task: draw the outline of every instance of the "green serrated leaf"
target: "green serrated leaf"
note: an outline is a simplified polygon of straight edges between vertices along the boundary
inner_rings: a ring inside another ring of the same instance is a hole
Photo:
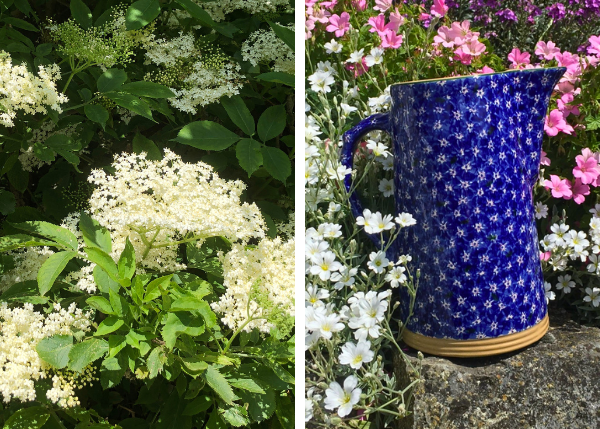
[[[112,243],[110,234],[106,228],[102,227],[99,223],[84,212],[81,212],[80,217],[79,228],[82,233],[85,244],[89,247],[96,247],[102,250],[106,253],[110,254],[112,250]]]
[[[119,90],[133,95],[146,97],[153,98],[172,98],[176,96],[171,89],[163,85],[153,82],[139,81],[128,83],[123,85]]]
[[[67,229],[51,223],[42,221],[29,221],[21,223],[10,224],[15,228],[42,236],[73,250],[77,250],[78,248],[77,238],[72,232]]]
[[[224,421],[235,427],[240,427],[247,426],[250,424],[250,420],[247,417],[247,413],[246,409],[236,404],[235,406],[224,409],[218,409]]]
[[[278,136],[284,131],[286,124],[286,113],[284,105],[276,105],[268,108],[262,113],[258,121],[257,131],[260,138],[264,143]]]
[[[87,299],[86,302],[87,304],[105,314],[111,315],[115,314],[109,302],[106,298],[98,296],[94,296]]]
[[[112,92],[105,95],[116,103],[116,104],[155,122],[156,122],[153,118],[151,110],[147,102],[143,100],[138,97],[128,94],[124,93],[117,93]]]
[[[51,288],[57,278],[61,273],[71,259],[78,256],[78,252],[68,251],[54,253],[43,263],[38,272],[37,277],[40,295],[45,295]]]
[[[257,141],[249,138],[240,140],[236,146],[236,156],[241,167],[247,172],[249,177],[262,165],[263,161],[261,150],[262,145]]]
[[[144,152],[147,154],[145,159],[152,160],[162,160],[162,154],[160,150],[154,142],[141,134],[137,132],[133,139],[133,151],[138,154]]]
[[[126,11],[126,30],[137,30],[143,28],[155,19],[160,13],[160,2],[157,0],[140,0],[133,3]]]
[[[127,279],[131,280],[135,272],[136,268],[135,261],[136,261],[135,250],[128,237],[127,236],[125,247],[123,251],[120,256],[118,263],[118,273],[120,279]]]
[[[173,275],[164,276],[154,280],[147,285],[144,297],[143,302],[149,302],[161,296],[161,288],[166,291],[169,287],[171,279]]]
[[[118,89],[127,79],[127,75],[124,70],[118,69],[113,68],[106,71],[98,78],[97,85],[98,91],[102,93],[106,93]]]
[[[256,76],[255,79],[270,82],[283,84],[289,86],[293,88],[295,85],[295,79],[294,75],[282,72],[268,72]]]
[[[197,121],[187,125],[180,130],[176,138],[171,140],[200,149],[207,150],[223,150],[240,140],[240,137],[221,125],[210,121]]]
[[[26,247],[45,246],[58,246],[58,244],[52,241],[30,236],[23,234],[13,234],[15,235],[4,236],[0,237],[0,252],[4,252],[17,249]]]
[[[222,97],[220,100],[221,104],[225,109],[229,117],[235,125],[237,125],[246,135],[250,136],[254,134],[255,130],[255,123],[251,113],[241,97],[238,95],[234,95],[230,97]]]
[[[65,368],[69,361],[69,353],[73,345],[73,337],[70,335],[55,335],[53,336],[41,339],[35,348],[40,358],[55,368],[60,369]]]
[[[102,336],[114,332],[124,325],[124,321],[119,317],[115,315],[116,316],[110,316],[101,322],[93,336]]]
[[[103,106],[94,104],[89,104],[84,107],[84,112],[88,119],[101,125],[104,130],[106,123],[109,118],[109,114],[107,110]]]
[[[80,372],[88,365],[101,357],[108,352],[108,344],[105,340],[94,338],[74,345],[69,354],[69,363],[68,368],[73,371]]]
[[[29,407],[23,408],[17,411],[8,418],[5,423],[3,429],[40,429],[47,422],[50,417],[50,412],[45,407],[39,406]]]
[[[288,156],[280,149],[272,147],[264,146],[261,150],[263,157],[264,166],[268,173],[275,179],[285,183],[287,178],[291,175],[291,162]]]
[[[117,266],[112,258],[107,253],[100,249],[96,247],[87,247],[83,249],[87,255],[89,261],[94,263],[101,267],[113,280],[118,282],[119,278],[119,274]]]
[[[268,21],[269,24],[277,36],[293,51],[295,51],[295,35],[294,31],[289,28],[281,26],[279,24]]]
[[[237,399],[237,397],[233,392],[231,386],[227,380],[213,365],[209,365],[204,375],[205,379],[208,384],[219,396],[226,403],[233,406],[233,401]]]
[[[161,333],[167,347],[171,349],[174,347],[177,337],[182,334],[187,334],[191,336],[197,336],[202,334],[205,329],[205,323],[200,317],[196,316],[189,312],[180,312],[176,313],[169,313],[165,320],[165,324],[162,329]]]

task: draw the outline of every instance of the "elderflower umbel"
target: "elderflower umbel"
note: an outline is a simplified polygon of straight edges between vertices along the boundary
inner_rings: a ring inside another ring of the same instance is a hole
[[[242,57],[244,61],[248,61],[254,66],[265,63],[269,64],[273,63],[273,71],[294,74],[295,70],[295,57],[294,53],[275,33],[272,29],[266,30],[260,29],[250,34],[248,38],[242,45]],[[294,25],[292,24],[286,27],[294,31]]]
[[[38,77],[29,72],[25,64],[13,66],[11,56],[4,51],[0,51],[0,124],[12,128],[18,109],[27,114],[41,113],[46,114],[48,107],[60,113],[62,112],[60,105],[68,101],[67,97],[56,90],[56,81],[60,79],[60,67],[55,64],[38,67]]]
[[[54,304],[54,312],[44,315],[33,310],[33,305],[29,303],[24,304],[22,308],[9,308],[7,302],[1,302],[0,308],[0,392],[5,403],[9,403],[13,398],[24,402],[36,400],[35,381],[49,377],[55,370],[40,358],[36,350],[36,346],[42,339],[55,335],[71,335],[77,332],[88,332],[91,326],[91,314],[76,308],[75,302],[71,304],[68,309],[62,309],[59,304]],[[47,397],[52,401],[62,406],[73,406],[78,404],[78,400],[74,395],[72,382],[57,379]]]
[[[283,242],[279,237],[272,240],[263,238],[255,248],[246,247],[242,244],[234,244],[230,252],[222,258],[225,292],[218,301],[211,304],[213,310],[222,315],[221,321],[231,329],[238,329],[250,318],[260,318],[245,325],[244,330],[248,332],[257,327],[261,332],[269,332],[271,328],[275,326],[281,330],[288,327],[279,325],[293,323],[294,311],[294,281],[294,254],[295,244],[294,240]]]
[[[184,163],[178,155],[166,149],[163,160],[157,161],[148,160],[145,153],[116,155],[113,164],[114,174],[110,175],[102,170],[93,170],[87,181],[97,186],[90,199],[90,215],[110,231],[113,242],[113,259],[118,260],[128,237],[134,247],[137,260],[143,267],[163,271],[181,269],[182,265],[176,261],[178,240],[201,240],[211,237],[222,236],[234,242],[264,237],[264,220],[256,204],[241,203],[241,195],[246,186],[240,181],[229,181],[220,178],[210,165],[200,162],[194,164]]]

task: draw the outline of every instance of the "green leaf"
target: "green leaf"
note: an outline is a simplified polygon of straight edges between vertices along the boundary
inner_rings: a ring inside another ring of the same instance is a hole
[[[127,345],[125,335],[110,335],[108,340],[109,346],[109,357],[113,357],[117,355]]]
[[[196,336],[201,335],[204,331],[204,323],[202,319],[189,312],[181,312],[177,313],[169,313],[166,318],[165,324],[161,332],[166,345],[170,350],[174,347],[177,337],[182,334],[186,334],[192,336]]]
[[[276,414],[281,425],[285,429],[295,429],[295,413],[288,410],[294,410],[294,403],[291,401],[289,396],[280,396],[276,398],[277,400]]]
[[[96,247],[110,254],[112,250],[112,244],[110,234],[108,230],[99,224],[96,220],[92,218],[84,212],[81,212],[79,226],[79,228],[82,233],[85,244],[89,247]]]
[[[64,269],[69,261],[73,258],[78,256],[78,252],[68,251],[59,252],[52,255],[45,261],[38,271],[37,278],[39,289],[42,296],[49,291],[57,278]]]
[[[22,193],[26,190],[29,183],[29,172],[23,170],[21,162],[17,162],[8,172],[7,174],[10,184]]]
[[[216,23],[207,12],[191,0],[176,0],[191,16],[199,21],[202,26],[213,28],[220,33],[232,39],[234,32],[239,31],[236,27],[229,23]]]
[[[136,267],[136,261],[135,250],[128,237],[127,236],[125,247],[123,251],[120,256],[118,263],[118,273],[120,279],[131,279],[135,273]]]
[[[223,421],[219,415],[217,407],[212,410],[214,411],[212,411],[204,429],[228,429],[228,425],[224,422]]]
[[[182,414],[185,415],[190,416],[198,414],[209,409],[213,403],[213,401],[211,397],[207,395],[200,395],[187,405]]]
[[[261,150],[263,157],[264,166],[268,173],[276,179],[285,184],[287,177],[291,176],[291,162],[288,156],[281,150],[277,148],[264,146]]]
[[[282,72],[268,72],[256,76],[255,79],[270,82],[276,83],[280,83],[291,87],[295,87],[295,79],[294,75]]]
[[[262,165],[263,161],[261,150],[262,145],[257,141],[251,138],[247,138],[239,141],[239,142],[236,146],[236,153],[240,166],[247,172],[249,177]]]
[[[93,336],[102,336],[114,332],[124,325],[124,321],[117,316],[110,316],[102,321]]]
[[[8,24],[14,27],[20,28],[27,31],[39,32],[39,29],[30,23],[18,18],[12,17],[4,17],[2,20],[7,24]]]
[[[293,51],[295,51],[295,35],[294,31],[289,28],[280,25],[276,23],[270,22],[272,21],[267,21],[277,36]]]
[[[112,308],[117,316],[124,317],[125,313],[126,313],[128,308],[128,304],[125,298],[121,296],[118,292],[113,289],[109,289],[109,300]]]
[[[39,406],[29,407],[23,408],[17,411],[8,418],[5,423],[3,429],[40,429],[51,416],[49,411],[45,407]]]
[[[46,139],[45,144],[48,147],[56,151],[61,150],[69,150],[67,151],[79,150],[79,145],[72,137],[62,134],[54,134]]]
[[[239,405],[233,405],[235,406],[225,409],[218,409],[221,413],[223,420],[235,427],[249,426],[250,421],[247,417],[247,410]]]
[[[2,292],[1,297],[2,301],[7,301],[16,298],[22,298],[27,297],[34,296],[38,295],[39,291],[38,285],[36,280],[28,280],[26,281],[18,282],[10,286]]]
[[[99,266],[115,281],[119,281],[119,274],[117,266],[112,258],[107,253],[100,249],[95,247],[87,247],[83,249],[87,255],[89,261],[95,263]]]
[[[92,296],[86,300],[86,303],[92,307],[105,314],[111,315],[115,313],[114,312],[109,302],[106,298],[98,296]]]
[[[152,379],[156,377],[162,371],[164,363],[165,363],[166,359],[163,352],[161,347],[155,347],[152,351],[148,357],[147,362],[147,367],[149,371],[149,378]]]
[[[173,275],[164,276],[154,280],[147,285],[144,297],[143,302],[149,302],[158,297],[161,296],[161,288],[166,291],[169,287],[171,279]]]
[[[268,365],[279,378],[283,381],[290,384],[295,384],[295,380],[293,376],[280,365],[278,363],[270,361],[266,361]]]
[[[138,154],[144,152],[147,154],[145,159],[152,160],[162,160],[162,154],[160,150],[153,141],[147,138],[138,132],[133,139],[133,151]]]
[[[267,389],[264,394],[242,392],[240,395],[243,401],[249,404],[248,410],[252,419],[259,422],[269,419],[275,411],[276,407],[276,399],[275,392],[271,389]]]
[[[187,125],[180,130],[176,138],[171,140],[203,150],[223,150],[240,140],[240,137],[221,125],[210,121],[197,121]]]
[[[199,299],[193,296],[186,295],[182,297],[175,300],[171,305],[169,311],[173,312],[182,311],[192,311],[196,310],[203,304],[208,304],[201,299]]]
[[[72,232],[67,229],[51,223],[42,221],[29,221],[24,223],[10,224],[15,228],[39,235],[51,239],[57,243],[76,251],[78,248],[77,238]]]
[[[80,372],[88,365],[103,356],[108,350],[108,344],[105,340],[95,338],[89,339],[81,343],[74,345],[69,354],[70,361],[68,367],[69,370]]]
[[[94,104],[89,104],[84,107],[84,111],[87,118],[94,122],[99,123],[104,130],[107,121],[109,117],[109,113],[103,106]]]
[[[105,95],[112,100],[120,106],[125,108],[139,115],[151,120],[155,122],[152,116],[152,113],[148,103],[138,97],[129,94],[123,93],[110,93]]]
[[[255,130],[255,122],[248,108],[241,97],[238,94],[230,97],[222,97],[220,100],[222,105],[225,109],[229,117],[235,125],[237,125],[246,135],[250,136],[254,134]]]
[[[259,386],[253,379],[247,378],[249,379],[244,379],[230,380],[231,386],[241,389],[246,390],[250,392],[263,394],[265,393],[264,389]]]
[[[5,190],[0,190],[0,213],[5,216],[10,214],[14,212],[16,208],[16,201],[15,197],[13,193]]]
[[[76,22],[80,24],[85,30],[92,26],[92,14],[89,8],[85,4],[82,0],[71,0],[70,7],[71,13]]]
[[[200,358],[182,358],[183,366],[182,368],[185,372],[194,377],[207,370],[208,366],[208,363]]]
[[[108,273],[100,266],[96,265],[93,270],[93,277],[96,284],[99,290],[103,293],[108,294],[110,290],[114,290],[118,291],[121,286],[117,281],[112,279]]]
[[[127,75],[124,70],[112,68],[106,71],[98,78],[97,85],[98,91],[102,93],[106,93],[118,89],[127,79]]]
[[[161,10],[159,0],[140,0],[133,3],[126,11],[126,30],[137,30],[142,28],[150,23],[159,15]]]
[[[69,353],[73,345],[73,337],[70,335],[55,335],[50,337],[44,338],[36,345],[36,350],[40,358],[55,368],[60,369],[65,368],[69,361]]]
[[[229,405],[233,405],[233,401],[237,399],[237,397],[232,390],[231,386],[227,380],[213,365],[209,365],[204,376],[209,386]]]
[[[171,89],[166,86],[156,83],[152,82],[140,81],[128,83],[120,87],[120,91],[126,92],[133,95],[154,98],[169,98],[176,97],[176,94],[173,93]]]
[[[0,237],[0,252],[4,252],[16,249],[25,247],[46,246],[57,246],[58,244],[52,241],[42,239],[37,237],[33,237],[28,235],[22,234],[14,234]]]
[[[286,113],[284,105],[276,105],[268,108],[262,113],[258,121],[257,131],[260,138],[263,142],[265,142],[278,136],[284,131],[286,124]]]

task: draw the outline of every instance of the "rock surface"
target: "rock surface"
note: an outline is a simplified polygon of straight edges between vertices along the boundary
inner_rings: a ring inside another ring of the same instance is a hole
[[[589,429],[600,428],[600,329],[582,326],[570,320],[559,310],[550,314],[550,330],[540,341],[520,351],[492,357],[476,359],[440,358],[426,355],[422,362],[424,382],[420,384],[415,393],[414,414],[411,422],[405,421],[398,425],[403,428],[426,429],[434,428],[447,429],[513,429],[524,428],[547,429]],[[415,352],[408,352],[412,359],[417,360]]]

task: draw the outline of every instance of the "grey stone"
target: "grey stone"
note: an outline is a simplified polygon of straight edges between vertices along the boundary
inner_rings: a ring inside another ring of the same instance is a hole
[[[426,355],[422,362],[422,381],[415,390],[413,409],[414,415],[402,422],[398,422],[397,428],[430,429],[517,429],[524,428],[547,429],[589,429],[600,428],[600,328],[582,326],[569,320],[565,313],[558,310],[550,313],[550,330],[540,341],[520,351],[493,357],[472,359],[442,358]],[[402,364],[396,361],[396,373],[402,380]],[[409,352],[410,359],[416,362],[418,358],[415,352]]]

